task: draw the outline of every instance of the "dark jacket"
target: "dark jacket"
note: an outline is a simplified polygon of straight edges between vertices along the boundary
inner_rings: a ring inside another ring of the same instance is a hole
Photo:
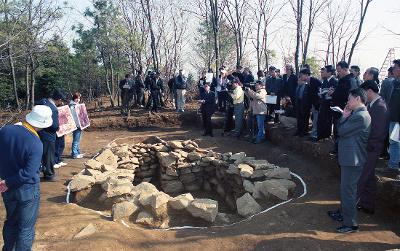
[[[280,103],[280,98],[282,97],[284,88],[284,84],[282,79],[278,77],[273,78],[271,77],[270,77],[266,79],[266,81],[265,88],[269,96],[270,95],[273,93],[274,93],[274,95],[278,96],[277,101],[277,105],[281,104]]]
[[[302,97],[299,97],[296,92],[295,97],[296,104],[295,107],[296,117],[303,116],[301,117],[305,116],[310,113],[311,105],[312,107],[310,85],[308,84],[304,84],[304,89]],[[298,88],[302,87],[299,84]],[[296,91],[297,93],[297,88]]]
[[[358,88],[356,81],[351,73],[339,79],[337,87],[334,92],[332,96],[332,100],[333,106],[338,106],[343,109],[346,105],[350,91],[354,89]]]
[[[384,101],[381,97],[373,103],[371,107],[368,108],[368,111],[371,117],[371,129],[368,141],[367,151],[371,152],[381,153],[384,146],[384,142],[387,136],[389,129],[389,112]]]
[[[334,77],[333,77],[328,81],[329,80],[325,80],[322,82],[321,89],[323,89],[336,88],[338,84],[338,80]],[[331,105],[332,101],[332,99],[329,99],[327,93],[325,93],[320,96],[321,105],[322,104],[326,104]]]
[[[380,92],[380,96],[385,100],[386,104],[388,104],[390,103],[390,99],[393,91],[393,81],[396,79],[392,78],[385,78],[387,79],[383,80],[381,85]]]
[[[185,78],[181,76],[177,76],[175,79],[174,84],[174,89],[186,89],[187,87],[186,79]]]
[[[284,89],[283,93],[288,96],[292,98],[290,99],[294,99],[291,101],[294,102],[296,89],[298,84],[298,80],[297,76],[293,74],[288,77],[288,75],[286,74],[284,74],[282,79],[284,83]]]
[[[201,106],[201,110],[202,112],[206,112],[208,114],[213,114],[215,111],[216,106],[215,101],[215,93],[211,91],[207,93],[205,92],[204,92],[201,97],[202,100],[205,100],[205,103],[202,103]]]
[[[244,74],[243,77],[243,84],[250,83],[254,82],[254,76],[252,74],[248,73],[249,74]]]
[[[40,168],[43,151],[43,145],[39,138],[33,133],[24,127],[19,125],[8,125],[0,129],[0,144],[2,147],[2,151],[0,151],[0,178],[6,181],[6,184],[9,189],[15,189],[25,184],[35,184],[40,182]],[[5,196],[7,192],[2,195]]]
[[[59,120],[58,111],[57,107],[53,104],[51,103],[49,99],[43,99],[39,101],[38,100],[37,105],[45,105],[49,107],[52,111],[52,116],[53,124],[49,127],[39,131],[38,133],[42,141],[55,142],[56,140],[56,132],[58,131],[59,127]]]
[[[135,87],[136,91],[140,91],[140,90],[145,88],[145,86],[141,76],[139,75],[138,74],[135,78]]]
[[[130,88],[128,89],[132,89],[133,85],[132,81],[124,79],[119,82],[119,86],[120,90],[124,90],[127,89],[122,87],[126,84],[128,84]]]
[[[319,109],[319,105],[320,103],[318,94],[321,86],[322,85],[321,81],[316,78],[312,77],[310,77],[310,84],[309,82],[310,89],[310,93],[311,103],[317,110]]]
[[[340,119],[338,125],[338,160],[340,166],[362,166],[366,163],[367,157],[367,146],[370,130],[371,118],[368,112],[366,107],[362,107],[352,112],[352,113],[349,117]]]

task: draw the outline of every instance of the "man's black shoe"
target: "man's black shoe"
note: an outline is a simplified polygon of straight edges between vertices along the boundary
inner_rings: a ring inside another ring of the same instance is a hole
[[[336,211],[329,211],[327,212],[329,217],[334,220],[340,222],[344,221],[343,220],[343,217],[340,211],[338,210],[334,210]]]
[[[373,215],[374,214],[374,210],[373,209],[369,209],[364,207],[360,205],[357,205],[357,210],[367,214]]]
[[[352,233],[357,232],[359,231],[359,227],[357,226],[344,226],[344,225],[336,229],[338,231],[336,232],[343,233]]]

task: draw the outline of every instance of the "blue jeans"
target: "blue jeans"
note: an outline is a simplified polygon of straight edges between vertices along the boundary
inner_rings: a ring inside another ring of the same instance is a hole
[[[17,189],[11,189],[2,194],[6,212],[6,219],[3,228],[3,238],[4,242],[3,251],[16,250],[18,251],[23,250],[31,250],[35,234],[35,225],[39,211],[40,195],[40,188],[39,183],[35,184],[25,184]]]
[[[359,166],[341,166],[341,182],[340,186],[341,202],[341,207],[343,218],[343,225],[348,226],[358,226],[357,219],[357,194],[358,182],[362,172],[363,167]]]
[[[257,125],[258,131],[256,138],[256,142],[258,142],[265,139],[265,115],[263,114],[257,114],[256,117],[257,121]]]
[[[389,139],[389,154],[390,158],[388,162],[388,167],[391,168],[397,169],[399,168],[400,156],[400,143]],[[390,136],[396,123],[397,122],[390,122],[389,131],[389,138]]]
[[[240,103],[238,104],[234,104],[235,125],[234,133],[238,136],[241,134],[243,123],[244,112],[245,106],[244,108],[244,103]]]
[[[61,162],[63,162],[62,161],[61,157],[63,152],[65,148],[65,136],[61,136],[63,137],[58,137],[56,138],[55,147],[55,163],[57,164]]]
[[[82,130],[80,129],[78,129],[73,132],[73,135],[72,148],[72,150],[71,154],[73,158],[74,157],[80,154],[81,154],[80,149],[80,142]]]
[[[318,137],[317,126],[318,128],[318,116],[319,112],[313,105],[312,110],[312,129],[310,135],[313,138],[317,139]]]

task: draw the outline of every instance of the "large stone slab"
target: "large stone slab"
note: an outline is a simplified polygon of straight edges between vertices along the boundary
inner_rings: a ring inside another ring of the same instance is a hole
[[[106,194],[106,197],[109,198],[122,195],[125,194],[130,194],[134,186],[133,186],[132,182],[128,179],[117,179],[110,177],[102,184],[102,187]]]
[[[239,164],[238,167],[240,171],[240,175],[245,178],[250,178],[254,171],[253,167],[249,166],[251,165],[243,164]]]
[[[275,168],[273,169],[269,169],[265,174],[266,177],[269,178],[289,179],[291,178],[291,176],[289,168]]]
[[[177,160],[177,158],[170,154],[166,152],[158,152],[157,155],[160,165],[166,168],[169,167],[170,167],[175,164],[176,164]]]
[[[173,198],[172,198],[168,201],[168,205],[172,208],[178,210],[184,209],[188,207],[189,203],[194,200],[193,196],[189,193],[185,193],[187,194],[182,194]]]
[[[90,159],[84,163],[84,166],[88,169],[100,170],[99,171],[102,169],[102,163],[99,162],[99,161],[92,159]]]
[[[118,163],[118,157],[109,149],[105,149],[103,152],[98,155],[95,159],[96,160],[101,163],[102,163],[102,169],[103,171],[107,171],[112,170],[117,168],[118,166],[117,161]]]
[[[187,210],[192,216],[200,218],[205,220],[209,222],[214,222],[217,214],[218,212],[218,202],[210,199],[195,199],[188,205]]]
[[[261,212],[262,208],[261,207],[254,199],[249,193],[245,193],[244,195],[236,200],[236,202],[238,214],[244,217],[248,217],[255,214],[259,212]]]
[[[121,219],[126,218],[130,216],[138,210],[139,208],[134,202],[130,201],[126,201],[118,203],[117,203],[112,206],[112,217],[114,221]]]
[[[95,183],[96,181],[94,177],[93,176],[83,175],[78,175],[70,182],[69,187],[73,193],[74,192],[78,191],[92,187]]]
[[[92,223],[90,223],[77,234],[74,237],[74,239],[79,239],[87,237],[94,234],[95,232],[96,234],[97,229],[95,227]]]

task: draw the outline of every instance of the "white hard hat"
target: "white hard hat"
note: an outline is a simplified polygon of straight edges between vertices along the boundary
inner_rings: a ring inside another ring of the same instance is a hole
[[[51,109],[47,106],[43,105],[37,105],[35,106],[34,106],[31,112],[26,115],[26,121],[31,125],[38,128],[45,128],[50,127],[53,123],[52,117],[52,113]]]

